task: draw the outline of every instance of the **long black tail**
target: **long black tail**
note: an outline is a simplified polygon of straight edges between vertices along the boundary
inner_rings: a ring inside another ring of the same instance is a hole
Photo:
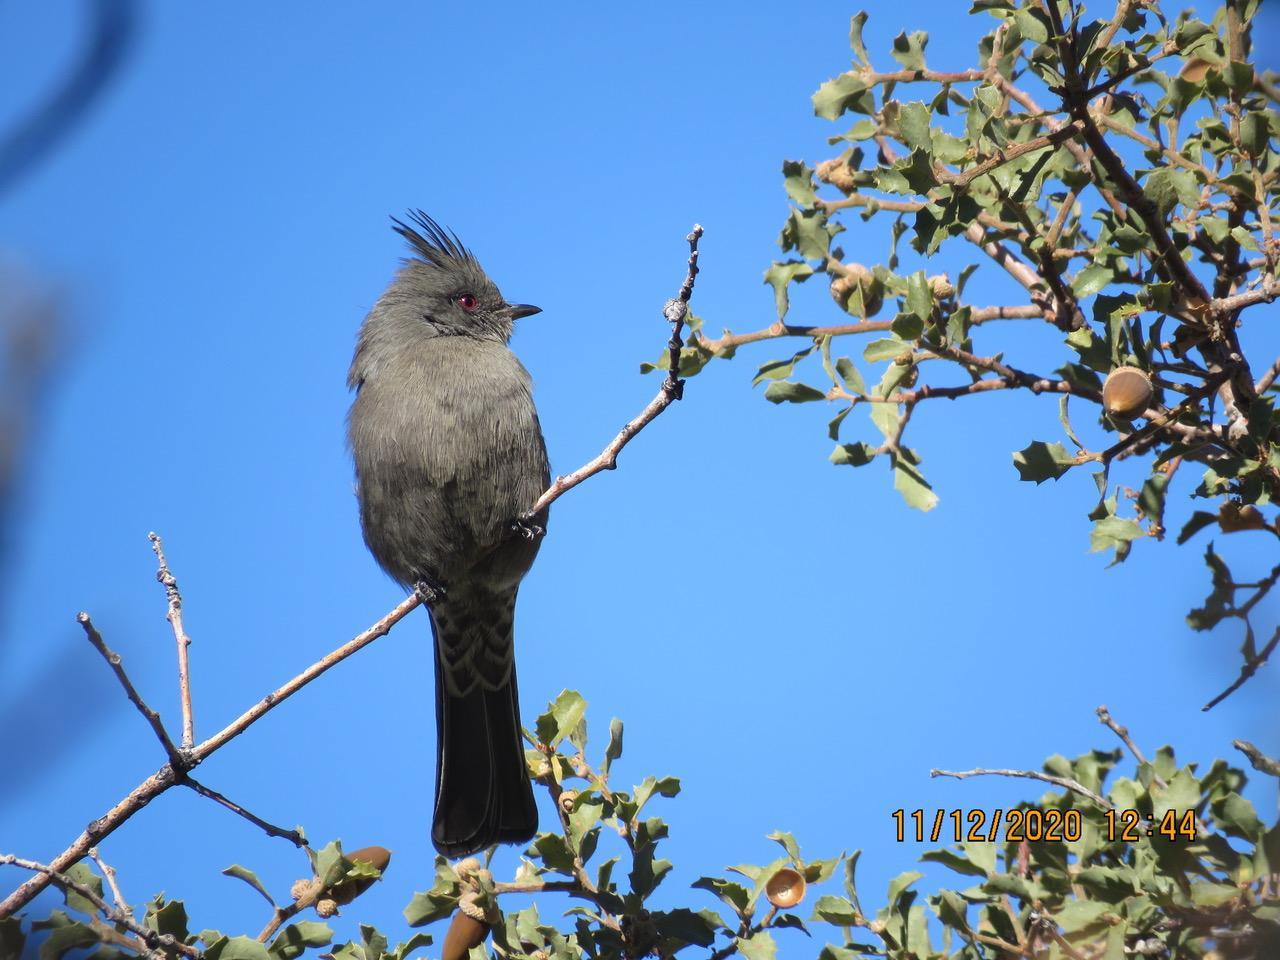
[[[464,695],[450,691],[444,675],[445,666],[439,634],[443,624],[432,623],[436,633],[435,662],[438,745],[437,756],[437,788],[432,830],[432,843],[441,854],[452,858],[470,855],[495,843],[522,843],[531,840],[537,831],[537,811],[524,757],[515,667],[512,662],[506,683],[489,690],[483,683],[474,683]],[[511,630],[509,619],[504,626]]]

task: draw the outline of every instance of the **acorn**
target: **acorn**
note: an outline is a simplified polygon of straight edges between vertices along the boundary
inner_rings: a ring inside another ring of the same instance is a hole
[[[572,812],[578,793],[576,790],[563,790],[560,795],[558,801],[560,808],[566,815]]]
[[[1195,55],[1187,59],[1178,74],[1179,78],[1191,83],[1198,83],[1204,80],[1210,69],[1214,69],[1212,63]]]
[[[442,960],[461,960],[467,956],[471,949],[483,943],[489,931],[488,925],[460,910],[455,913],[446,933],[442,950]]]
[[[957,292],[946,273],[928,277],[928,282],[931,292],[936,300],[943,300],[951,297]]]
[[[871,317],[880,312],[883,304],[883,286],[877,282],[871,270],[859,263],[848,263],[838,273],[834,273],[830,286],[830,294],[843,310],[849,311],[849,303],[855,289],[860,288],[866,317]]]
[[[326,891],[329,899],[340,905],[348,904],[367,890],[373,883],[375,878],[366,877],[356,879],[344,880],[334,885]],[[391,852],[383,847],[374,845],[362,848],[345,854],[345,858],[353,863],[358,861],[369,864],[380,872],[385,871],[391,857]]]
[[[1153,393],[1150,377],[1143,369],[1132,366],[1121,366],[1111,370],[1104,383],[1102,396],[1104,408],[1109,415],[1117,419],[1130,420],[1142,414],[1147,408],[1152,399]]]
[[[767,882],[765,890],[767,898],[773,906],[784,909],[794,907],[802,901],[806,892],[806,882],[801,873],[792,868],[784,867],[776,871]]]

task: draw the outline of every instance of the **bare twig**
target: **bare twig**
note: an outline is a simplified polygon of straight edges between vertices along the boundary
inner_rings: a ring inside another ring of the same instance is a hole
[[[1096,710],[1099,720],[1116,734],[1129,750],[1133,757],[1142,765],[1149,765],[1146,757],[1133,740],[1127,727],[1121,724],[1112,717],[1106,705],[1100,705]],[[1167,783],[1152,767],[1152,782],[1162,788],[1167,788]]]
[[[176,580],[169,567],[163,549],[162,541],[158,534],[151,532],[148,536],[158,562],[157,579],[164,587],[168,603],[167,618],[173,630],[177,647],[178,677],[183,723],[181,743],[184,750],[188,750],[194,745],[194,724],[190,685],[189,656],[190,637],[185,630],[182,619],[182,599]]]
[[[95,846],[88,851],[90,857],[98,866],[102,872],[109,889],[111,891],[115,907],[119,910],[133,916],[132,910],[119,888],[116,870],[105,862]]]
[[[1141,764],[1148,764],[1147,760],[1143,753],[1133,740],[1127,727],[1122,725],[1112,717],[1106,705],[1099,705],[1095,711],[1100,721],[1114,732],[1122,741],[1136,760]]]
[[[634,436],[668,407],[673,402],[681,398],[684,381],[678,377],[681,351],[681,333],[687,314],[687,304],[692,294],[698,269],[698,243],[704,229],[696,224],[687,238],[690,248],[687,273],[677,297],[668,302],[663,311],[666,318],[672,325],[672,334],[668,343],[669,367],[667,375],[655,397],[636,417],[629,421],[597,457],[568,475],[557,477],[548,490],[542,494],[526,515],[528,519],[536,516],[566,492],[597,473],[615,468],[618,455]]]
[[[63,889],[69,889],[87,900],[108,919],[125,927],[155,952],[163,949],[176,951],[193,958],[199,958],[202,954],[196,947],[186,944],[169,934],[161,934],[138,923],[129,911],[112,907],[92,888],[73,879],[50,865],[6,854],[0,856],[0,865],[12,865],[34,872],[45,879],[45,886],[52,883]]]
[[[1273,759],[1265,754],[1251,742],[1237,739],[1233,741],[1233,746],[1247,757],[1254,768],[1260,772],[1275,777],[1280,777],[1280,760]]]
[[[1239,675],[1228,687],[1202,707],[1202,711],[1210,710],[1240,688],[1246,682],[1264,665],[1280,643],[1280,626],[1278,626],[1267,644],[1254,656],[1246,658]]]
[[[187,753],[186,761],[194,767],[244,731],[273,708],[331,668],[390,631],[392,627],[416,608],[422,601],[413,593],[369,628],[318,661],[259,701],[221,730]],[[113,832],[156,797],[182,781],[172,763],[166,763],[98,819],[90,823],[75,841],[51,862],[51,870],[64,871],[88,854],[88,850]],[[0,920],[11,915],[27,903],[51,882],[50,874],[41,873],[22,884],[0,903]]]
[[[1088,799],[1106,811],[1114,808],[1112,803],[1074,779],[1033,771],[977,768],[967,771],[950,771],[935,769],[930,770],[930,777],[950,777],[960,779],[984,775],[1012,777],[1038,780],[1064,788]]]
[[[260,818],[223,795],[188,776],[183,776],[180,782],[202,796],[210,799],[253,824],[271,836],[279,837],[288,840],[296,846],[303,849],[307,847],[306,839],[300,831],[282,828]]]
[[[121,655],[109,649],[87,612],[80,612],[76,618],[90,642],[104,658],[115,674],[124,689],[126,695],[150,725],[165,751],[171,763],[180,762],[180,754],[169,736],[157,711],[150,707],[141,697],[123,667]]]

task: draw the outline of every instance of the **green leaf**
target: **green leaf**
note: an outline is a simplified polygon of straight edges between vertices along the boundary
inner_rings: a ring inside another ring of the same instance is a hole
[[[16,917],[10,917],[0,920],[0,960],[19,960],[23,955],[26,941],[26,937],[22,929],[22,921]]]
[[[896,338],[882,338],[871,341],[864,349],[863,354],[865,361],[872,362],[895,358],[910,349],[910,344]]]
[[[803,260],[791,260],[783,262],[775,262],[765,271],[764,280],[773,287],[778,318],[784,318],[789,308],[788,285],[793,282],[802,282],[814,273],[813,267]]]
[[[925,68],[924,51],[928,42],[928,33],[921,31],[916,31],[909,35],[904,32],[899,34],[893,41],[892,57],[908,70],[921,70]]]
[[[221,871],[225,875],[240,879],[259,892],[271,905],[276,906],[275,902],[258,877],[252,870],[238,864],[234,864]]]
[[[546,712],[539,716],[536,722],[536,733],[540,741],[548,747],[554,747],[573,732],[583,718],[587,703],[578,692],[565,689],[549,704]]]
[[[927,105],[919,101],[912,101],[901,106],[898,119],[899,129],[903,139],[910,148],[930,151],[933,144],[930,129],[930,112]]]
[[[1217,524],[1217,513],[1209,513],[1199,508],[1183,526],[1178,535],[1178,542],[1179,548],[1205,527]]]
[[[739,953],[747,960],[775,960],[776,954],[776,944],[769,932],[761,930],[746,938],[738,937],[735,941]]]
[[[1115,275],[1114,268],[1104,263],[1092,263],[1080,271],[1071,281],[1071,287],[1077,299],[1084,299],[1097,293],[1111,283]]]
[[[784,188],[789,198],[801,207],[812,207],[816,200],[816,195],[812,169],[801,161],[794,161],[788,160],[783,162],[782,171],[784,178]]]
[[[417,950],[433,943],[433,938],[431,934],[424,932],[419,932],[408,939],[396,945],[389,955],[394,960],[402,960]],[[367,926],[362,924],[361,929],[363,934]]]
[[[851,47],[858,61],[865,66],[870,66],[870,60],[862,36],[863,29],[868,18],[868,14],[863,10],[851,18],[849,39]]]
[[[39,944],[39,960],[59,960],[63,955],[72,950],[93,945],[99,942],[98,936],[90,927],[77,921],[72,921],[63,911],[55,911],[47,921],[38,921],[33,924],[33,929],[50,929],[49,935]]]
[[[783,252],[795,250],[808,260],[825,260],[829,253],[832,238],[844,228],[839,223],[829,221],[825,211],[817,209],[803,211],[792,209],[777,241]]]
[[[308,947],[324,946],[332,942],[332,931],[326,924],[315,921],[300,921],[290,924],[280,931],[268,949],[269,953],[280,960],[293,960],[303,954]]]
[[[842,357],[836,360],[835,365],[836,370],[845,387],[849,392],[860,395],[866,393],[866,388],[860,373],[850,358]]]
[[[770,383],[763,394],[766,399],[776,404],[784,402],[799,403],[816,401],[826,399],[826,393],[806,384],[787,381],[776,381]]]
[[[273,960],[265,945],[250,937],[242,935],[218,940],[206,950],[204,955],[207,960]]]
[[[188,918],[184,903],[179,900],[164,902],[159,897],[149,905],[144,918],[144,925],[162,935],[169,935],[180,941],[185,941],[189,935]]]
[[[103,895],[103,881],[85,862],[78,862],[64,872],[72,880],[90,889],[101,899]],[[94,902],[71,888],[64,888],[63,893],[65,903],[70,908],[80,913],[96,916],[97,912],[97,907]]]
[[[815,115],[823,119],[834,120],[849,109],[856,109],[860,112],[869,112],[863,105],[864,99],[871,99],[866,83],[857,74],[845,73],[822,84],[811,97]]]
[[[838,445],[829,456],[830,462],[837,465],[863,466],[872,461],[876,455],[876,448],[869,444],[862,442]]]
[[[1253,803],[1234,792],[1212,802],[1212,811],[1215,822],[1221,827],[1224,833],[1257,844],[1267,829],[1258,816]]]
[[[1036,440],[1032,442],[1024,449],[1013,454],[1013,460],[1021,481],[1034,481],[1037,485],[1048,479],[1057,479],[1067,472],[1076,462],[1074,457],[1059,442],[1048,443]]]
[[[1187,614],[1186,621],[1191,628],[1198,631],[1211,629],[1227,615],[1234,596],[1233,581],[1229,569],[1223,560],[1214,551],[1212,541],[1207,546],[1204,558],[1211,571],[1212,587],[1202,606],[1194,609]]]
[[[845,898],[831,895],[823,895],[816,902],[811,920],[820,920],[840,926],[855,926],[862,917],[851,901]]]
[[[618,718],[613,718],[610,723],[610,736],[601,770],[602,774],[607,776],[613,761],[618,759],[622,756],[623,748],[623,732],[624,728],[623,721]]]
[[[686,908],[679,908],[671,911],[652,911],[651,918],[660,936],[667,939],[673,939],[681,943],[707,947],[714,943],[717,930],[723,926],[718,917],[713,911],[707,910],[695,912]]]
[[[814,349],[812,345],[796,352],[791,358],[783,360],[771,360],[760,366],[751,383],[753,387],[766,380],[783,380],[791,375],[797,363],[812,353]]]
[[[360,928],[362,953],[364,960],[382,960],[387,951],[388,942],[386,937],[372,925],[361,923]],[[429,934],[419,933],[414,937],[425,938],[429,943],[431,938]]]
[[[775,831],[767,835],[767,838],[776,842],[781,845],[793,862],[800,863],[800,857],[798,844],[794,837],[791,833],[783,831]]]
[[[1090,552],[1098,552],[1111,548],[1117,549],[1117,560],[1122,559],[1129,543],[1146,535],[1146,531],[1136,520],[1114,516],[1107,516],[1095,522],[1091,533]]]
[[[894,482],[895,488],[909,506],[924,512],[932,510],[937,504],[939,499],[930,486],[917,469],[915,464],[907,462],[905,457],[894,456],[893,460]]]
[[[691,888],[708,890],[729,906],[739,915],[743,914],[747,908],[750,896],[749,891],[740,884],[720,878],[708,877],[702,877],[691,884]]]
[[[932,293],[924,270],[918,270],[908,278],[905,305],[908,312],[925,322],[929,320],[932,313],[934,303]]]

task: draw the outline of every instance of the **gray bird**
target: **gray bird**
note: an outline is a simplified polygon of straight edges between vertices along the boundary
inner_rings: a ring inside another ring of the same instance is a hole
[[[413,252],[362,323],[347,383],[357,394],[348,417],[348,439],[354,460],[364,541],[380,566],[401,585],[415,588],[428,604],[435,640],[437,787],[431,839],[439,852],[452,857],[465,856],[497,842],[526,842],[537,832],[537,813],[523,753],[514,656],[513,619],[518,588],[536,555],[548,515],[524,516],[549,484],[549,466],[527,371],[507,346],[515,320],[541,312],[539,307],[507,302],[470,251],[423,212],[410,212],[411,226],[393,218],[394,227]]]

